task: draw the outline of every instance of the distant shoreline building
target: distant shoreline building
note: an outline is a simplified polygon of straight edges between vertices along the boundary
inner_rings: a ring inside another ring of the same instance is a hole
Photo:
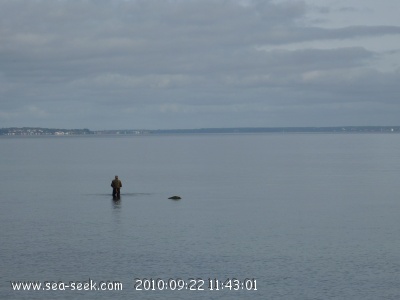
[[[28,127],[16,128],[18,127],[4,128],[0,128],[0,136],[64,136],[87,135],[154,135],[177,134],[245,134],[268,133],[278,133],[282,134],[293,133],[400,133],[400,126],[342,126],[340,127],[251,127],[229,128],[212,128],[190,129],[175,129],[153,130],[138,129],[126,130],[104,130],[92,131],[88,129],[62,129],[42,128]]]

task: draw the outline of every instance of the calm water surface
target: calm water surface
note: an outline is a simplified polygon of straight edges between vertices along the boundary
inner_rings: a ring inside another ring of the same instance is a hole
[[[211,135],[114,137],[70,137],[0,138],[0,241],[0,299],[302,299],[400,299],[400,190],[398,182],[400,177],[400,136],[395,134],[259,134],[253,135]],[[216,278],[223,281],[228,278],[256,278],[258,290],[212,291],[204,284],[204,291],[135,291],[134,286],[135,278],[183,278]],[[120,281],[123,285],[122,291],[13,291],[10,281],[53,281],[57,282],[84,281]],[[112,201],[110,182],[118,174],[123,184],[121,201]],[[181,201],[167,200],[171,195],[181,195]]]

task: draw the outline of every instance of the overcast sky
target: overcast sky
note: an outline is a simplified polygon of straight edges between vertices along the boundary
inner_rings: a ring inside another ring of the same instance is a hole
[[[286,0],[12,0],[0,0],[0,127],[27,126],[61,128],[120,129],[159,129],[225,127],[332,126],[353,125],[400,125],[400,0]]]

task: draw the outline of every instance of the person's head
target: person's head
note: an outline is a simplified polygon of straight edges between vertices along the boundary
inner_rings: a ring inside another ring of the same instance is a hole
[[[118,176],[116,174],[115,179],[118,179]]]

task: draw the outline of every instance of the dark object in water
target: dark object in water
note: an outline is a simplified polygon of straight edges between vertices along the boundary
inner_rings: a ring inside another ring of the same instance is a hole
[[[179,200],[182,198],[179,196],[173,196],[168,198],[169,199],[175,200]]]

